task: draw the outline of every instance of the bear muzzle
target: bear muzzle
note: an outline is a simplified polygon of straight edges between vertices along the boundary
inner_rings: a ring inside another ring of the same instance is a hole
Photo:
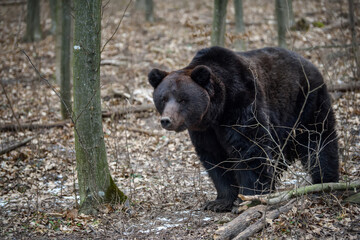
[[[162,117],[160,121],[162,127],[165,129],[171,128],[172,123],[170,118],[168,117]]]
[[[175,121],[174,118],[173,118],[166,116],[162,116],[160,120],[160,121],[162,128],[163,128],[169,131],[173,131],[180,132],[186,130],[187,127],[183,121]]]

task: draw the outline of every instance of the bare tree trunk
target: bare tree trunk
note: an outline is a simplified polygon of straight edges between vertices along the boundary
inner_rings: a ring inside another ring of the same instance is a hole
[[[357,39],[355,26],[355,22],[354,11],[355,13],[354,1],[352,0],[348,0],[349,10],[349,24],[351,32],[352,40],[352,47],[355,60],[356,68],[356,72],[354,75],[357,79],[358,81],[360,78],[360,54],[359,49],[357,43]]]
[[[224,46],[225,44],[226,21],[226,11],[228,0],[214,0],[213,22],[212,26],[211,43],[212,46]]]
[[[244,16],[243,11],[243,1],[241,0],[234,0],[235,16],[235,23],[236,33],[239,34],[244,34],[245,32]],[[238,50],[242,50],[242,51],[246,50],[246,48],[245,41],[242,39],[237,39],[235,43],[235,48]]]
[[[51,26],[50,33],[53,35],[57,34],[56,33],[56,14],[57,0],[49,0],[50,9],[51,17]]]
[[[124,193],[119,190],[111,177],[107,160],[106,151],[102,126],[100,90],[100,54],[101,32],[101,0],[85,1],[87,0],[78,0],[74,1],[75,17],[74,54],[74,108],[75,130],[75,143],[77,167],[80,197],[80,211],[87,214],[97,214],[96,206],[104,202],[113,203],[123,203],[126,199]]]
[[[154,22],[153,11],[154,5],[153,0],[146,0],[145,5],[145,17],[147,22]]]
[[[60,85],[61,83],[61,57],[61,51],[62,31],[62,2],[64,1],[58,0],[60,1],[56,1],[56,7],[55,14],[56,22],[55,45],[55,73],[56,83]]]
[[[293,25],[295,22],[293,11],[293,7],[292,0],[286,0],[286,19],[287,17],[286,24],[286,28],[288,29],[293,26]]]
[[[37,0],[28,0],[27,3],[27,22],[26,33],[24,37],[24,41],[29,42],[37,41],[41,39],[42,38],[42,34],[40,22],[40,8],[39,1]]]
[[[277,21],[278,39],[278,46],[285,48],[286,48],[286,25],[287,19],[286,15],[287,15],[286,11],[287,9],[286,4],[287,6],[286,0],[275,0],[276,17]]]
[[[70,61],[71,57],[70,50],[71,42],[70,44],[71,30],[71,0],[62,0],[62,23],[61,46],[61,58],[60,81],[60,85],[61,107],[61,114],[63,119],[68,119],[71,115],[72,110],[71,103],[71,89],[70,72],[71,74],[70,65]]]

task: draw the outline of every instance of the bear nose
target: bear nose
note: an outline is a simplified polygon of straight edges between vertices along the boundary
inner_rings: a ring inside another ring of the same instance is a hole
[[[162,117],[160,121],[163,128],[165,128],[165,129],[171,126],[171,121],[169,117]]]

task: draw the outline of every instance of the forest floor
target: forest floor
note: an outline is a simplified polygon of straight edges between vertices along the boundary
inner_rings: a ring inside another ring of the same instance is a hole
[[[97,239],[211,239],[216,229],[235,218],[235,214],[203,211],[202,207],[205,202],[216,197],[215,189],[198,159],[186,132],[178,133],[166,132],[159,127],[157,112],[153,110],[140,113],[129,113],[119,118],[105,118],[103,122],[109,162],[112,176],[121,190],[125,191],[131,203],[126,212],[119,206],[103,206],[98,217],[77,214],[77,188],[75,151],[73,129],[71,123],[55,128],[0,132],[0,150],[28,138],[34,137],[27,145],[0,156],[0,238],[11,239],[47,239],[51,238],[64,239],[92,238]],[[209,46],[212,15],[212,1],[171,1],[155,1],[156,22],[146,24],[143,11],[136,10],[133,3],[125,16],[120,27],[101,55],[103,60],[116,60],[119,66],[103,65],[101,71],[101,84],[102,106],[104,111],[122,110],[152,103],[152,89],[147,80],[147,73],[155,67],[168,71],[185,67],[199,49]],[[42,5],[41,15],[45,38],[38,43],[21,43],[25,30],[26,4],[0,7],[0,79],[1,83],[0,106],[0,124],[16,124],[35,123],[45,124],[60,121],[60,101],[57,95],[59,87],[55,82],[55,37],[47,34],[51,23],[47,2]],[[350,43],[350,32],[348,28],[347,1],[294,1],[295,20],[305,19],[310,25],[307,31],[288,31],[288,49],[294,49],[318,66],[329,86],[353,81],[354,61],[346,45]],[[360,239],[360,206],[342,202],[349,192],[322,193],[300,196],[292,210],[269,223],[253,238],[340,239]],[[333,107],[336,114],[340,148],[341,181],[360,179],[360,91],[350,91],[343,93],[334,93]],[[273,1],[244,1],[246,32],[244,38],[248,50],[277,44]],[[126,1],[114,1],[104,6],[102,38],[103,44],[110,38],[121,18],[126,5]],[[236,37],[234,26],[234,11],[231,3],[228,8],[226,47],[233,48]],[[293,169],[294,174],[285,174],[278,189],[287,189],[293,186],[302,170],[295,165]],[[35,72],[21,49],[25,51],[38,69],[48,81],[42,80]],[[325,45],[344,46],[336,48],[308,48]],[[359,5],[355,16],[360,16]],[[360,32],[359,24],[356,29]]]

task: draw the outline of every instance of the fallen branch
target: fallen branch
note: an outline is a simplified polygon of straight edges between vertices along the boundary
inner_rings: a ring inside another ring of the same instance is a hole
[[[360,88],[360,82],[354,82],[347,84],[333,85],[328,87],[328,90],[331,92],[338,91],[343,92],[348,91],[359,90]]]
[[[236,240],[241,239],[245,239],[250,237],[264,228],[268,222],[280,216],[280,214],[285,213],[292,209],[293,206],[295,202],[295,199],[283,206],[277,209],[271,211],[265,214],[262,218],[258,220],[253,224],[248,227],[234,238],[232,239]]]
[[[25,145],[33,139],[36,137],[34,136],[32,137],[30,137],[22,141],[7,147],[1,150],[0,151],[0,155],[7,153],[20,147]]]
[[[107,112],[103,112],[102,115],[103,118],[110,117],[120,117],[129,113],[136,113],[149,111],[154,110],[154,105],[152,104],[144,104],[146,105],[133,106],[122,109],[112,109],[112,110]]]
[[[163,135],[163,134],[153,132],[148,130],[136,128],[122,126],[118,126],[121,130],[125,130],[139,133],[151,136],[160,137],[164,136]]]
[[[21,128],[21,129],[20,129],[18,124],[8,124],[0,125],[0,131],[17,131],[23,129],[21,130],[30,130],[46,128],[61,127],[62,127],[66,124],[71,122],[68,120],[62,120],[64,121],[60,121],[53,123],[31,123],[27,124],[23,123],[20,124]]]
[[[291,198],[302,195],[310,193],[321,192],[325,192],[339,190],[353,190],[360,189],[360,181],[355,181],[351,183],[346,182],[344,183],[330,183],[316,184],[302,187],[288,191],[265,195],[254,195],[252,196],[239,194],[239,198],[245,201],[259,201],[264,204],[272,205],[280,203],[288,200]]]
[[[106,65],[121,66],[126,66],[127,64],[127,62],[123,61],[121,61],[113,59],[104,59],[103,61],[102,59],[100,65]]]
[[[24,130],[30,130],[47,128],[62,127],[70,123],[70,120],[63,120],[58,122],[50,123],[31,123],[25,124],[27,123],[8,124],[0,125],[0,132],[3,131],[17,131],[23,129]],[[101,113],[103,118],[114,117],[121,117],[129,113],[137,113],[141,112],[150,111],[154,109],[153,105],[149,104],[150,105],[142,105],[135,107],[131,107],[118,110],[119,109],[115,110]],[[19,126],[21,126],[21,129],[20,128]]]
[[[220,240],[231,239],[236,236],[250,226],[251,221],[258,218],[262,216],[266,209],[266,206],[262,205],[257,205],[245,211],[233,220],[230,222],[221,227],[215,232],[214,237],[215,240]]]

